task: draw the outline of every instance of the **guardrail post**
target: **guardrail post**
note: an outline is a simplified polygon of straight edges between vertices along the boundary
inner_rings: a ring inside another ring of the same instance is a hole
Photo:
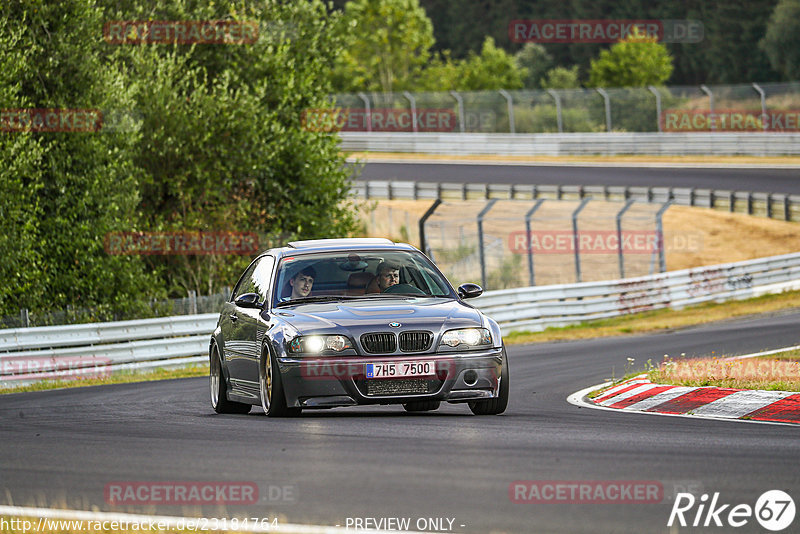
[[[581,210],[591,201],[592,197],[584,198],[581,203],[572,214],[573,243],[576,274],[576,280],[578,283],[582,282],[582,277],[580,263],[579,240],[577,221],[578,216]]]
[[[608,133],[612,132],[612,125],[610,104],[610,100],[609,96],[606,91],[602,88],[596,88],[596,91],[603,97],[605,106],[606,124]]]
[[[786,221],[790,221],[790,215],[791,217],[790,208],[789,194],[787,193],[785,194],[784,195],[784,205],[783,203],[784,219]]]
[[[195,290],[190,290],[188,293],[189,315],[197,315],[197,295]]]
[[[529,282],[530,287],[535,285],[535,277],[533,261],[533,251],[531,241],[531,219],[536,210],[541,206],[545,199],[538,199],[530,210],[526,213],[525,218],[527,252],[528,260]]]
[[[511,95],[506,90],[502,89],[498,91],[507,101],[508,116],[509,122],[509,130],[511,134],[515,134],[515,127],[513,107],[513,100]]]
[[[415,99],[411,93],[407,91],[403,91],[403,95],[409,102],[411,107],[412,115],[412,130],[414,133],[418,133],[417,125],[417,121],[416,104]]]
[[[713,92],[704,84],[700,84],[700,88],[709,98],[709,111],[713,116],[714,110],[714,99]],[[716,120],[712,124],[711,130],[716,130]]]
[[[435,211],[442,202],[441,198],[437,198],[419,220],[420,250],[430,258],[431,256],[430,252],[428,249],[425,237],[425,224],[427,220]]]
[[[561,102],[560,96],[555,90],[551,89],[547,89],[547,93],[551,95],[554,98],[556,106],[557,120],[558,132],[563,134],[563,120]]]
[[[625,278],[624,261],[622,234],[622,218],[625,212],[635,203],[636,199],[629,199],[621,210],[617,213],[616,218],[617,241],[618,245],[618,260],[620,276],[621,280]]]
[[[656,99],[657,125],[659,133],[663,131],[662,127],[661,118],[662,108],[661,110],[662,103],[661,99],[661,95],[658,91],[654,86],[651,85],[647,87],[654,95]]]
[[[772,218],[772,205],[773,193],[768,193],[766,197],[766,212],[767,218]]]
[[[673,201],[669,200],[660,208],[656,214],[656,232],[658,251],[660,272],[666,272],[665,257],[665,250],[663,234],[663,228],[662,217],[664,212],[669,208]]]
[[[483,218],[488,213],[498,199],[491,199],[483,209],[477,216],[477,225],[479,245],[479,257],[480,261],[482,285],[484,289],[487,287],[487,281],[485,259],[483,231]]]
[[[459,124],[460,132],[463,133],[465,132],[464,109],[463,99],[459,93],[451,89],[450,94],[453,96],[457,103],[458,108]]]
[[[766,133],[768,130],[767,109],[765,92],[763,90],[757,83],[752,83],[753,87],[760,96],[762,112],[763,129]]]
[[[29,314],[29,310],[26,308],[22,308],[24,309],[20,309],[21,327],[26,328],[30,327]]]
[[[367,132],[372,132],[371,117],[371,113],[370,100],[362,91],[356,94],[360,98],[361,98],[365,105],[366,120]]]

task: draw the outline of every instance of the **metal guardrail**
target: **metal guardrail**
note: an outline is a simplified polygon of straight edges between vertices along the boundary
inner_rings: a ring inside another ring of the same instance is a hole
[[[678,308],[710,301],[723,301],[746,298],[800,288],[800,253],[784,255],[706,267],[702,267],[620,280],[546,286],[490,291],[470,302],[499,322],[504,333],[516,330],[540,331],[552,326],[565,326],[582,322],[663,308]]]
[[[800,133],[650,133],[646,132],[626,133],[505,134],[407,132],[340,132],[341,150],[348,152],[389,152],[464,155],[509,155],[532,156],[593,155],[624,155],[631,154],[654,155],[740,155],[761,156],[800,155]]]
[[[498,321],[505,333],[515,330],[542,330],[550,326],[563,326],[585,321],[668,307],[676,308],[708,301],[725,301],[800,288],[800,253],[786,255],[619,280],[523,288],[488,292],[470,302]],[[0,383],[11,384],[51,377],[81,375],[100,369],[117,370],[141,367],[160,367],[205,361],[210,333],[216,325],[217,313],[122,322],[4,330],[0,333]]]
[[[460,200],[501,199],[529,200],[538,199],[575,200],[591,197],[597,200],[622,201],[633,199],[646,202],[662,204],[670,200],[676,205],[704,207],[789,221],[800,221],[800,195],[777,193],[768,193],[669,187],[627,186],[604,186],[508,184],[448,183],[400,181],[358,181],[353,184],[352,195],[364,199]]]

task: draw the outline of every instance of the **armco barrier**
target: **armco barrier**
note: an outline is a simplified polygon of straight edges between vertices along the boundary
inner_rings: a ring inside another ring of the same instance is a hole
[[[488,292],[470,302],[499,322],[504,333],[516,330],[541,330],[550,326],[562,326],[590,320],[667,307],[676,308],[708,301],[727,301],[800,288],[800,252],[785,255],[720,265],[683,270],[630,279],[511,289]],[[75,367],[87,369],[109,363],[112,370],[167,366],[206,361],[210,334],[216,326],[217,313],[108,323],[0,330],[0,384],[18,383],[20,362],[36,362],[35,373],[51,373],[59,368],[59,361],[77,362]],[[29,367],[23,375],[32,374]]]
[[[345,152],[391,152],[459,155],[511,155],[522,156],[605,155],[639,154],[644,155],[740,155],[763,156],[794,155],[800,154],[800,133],[765,133],[759,132],[737,133],[598,133],[494,134],[476,133],[340,132],[341,150]]]
[[[591,197],[596,200],[625,201],[630,199],[661,204],[670,200],[676,205],[695,206],[768,217],[780,220],[800,221],[800,195],[777,193],[718,190],[691,188],[636,186],[500,184],[394,181],[356,181],[352,187],[352,195],[359,198],[370,199],[457,200],[502,199],[529,200],[538,199],[573,200]]]

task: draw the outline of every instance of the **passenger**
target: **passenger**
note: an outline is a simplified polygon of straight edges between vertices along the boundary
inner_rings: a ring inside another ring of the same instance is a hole
[[[391,286],[399,284],[399,266],[393,263],[387,262],[381,262],[376,269],[377,285],[381,292],[383,292]]]
[[[290,298],[295,299],[307,297],[309,296],[317,273],[313,267],[309,266],[298,272],[293,278],[288,281],[292,289]]]

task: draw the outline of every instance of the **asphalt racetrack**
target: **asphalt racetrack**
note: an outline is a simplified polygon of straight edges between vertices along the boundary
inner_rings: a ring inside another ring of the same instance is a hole
[[[518,165],[455,163],[385,163],[371,162],[364,165],[358,180],[396,180],[405,181],[504,184],[573,185],[640,186],[692,188],[777,193],[800,194],[800,168],[777,168],[759,167],[739,168],[717,167],[682,167],[612,166],[548,165],[544,164],[528,165]]]
[[[437,413],[407,414],[399,406],[306,412],[298,419],[269,420],[256,408],[248,415],[215,415],[208,404],[208,379],[198,378],[27,393],[0,396],[0,499],[7,504],[214,517],[278,517],[288,522],[346,526],[354,518],[410,518],[412,529],[420,518],[450,518],[453,532],[649,532],[665,532],[675,492],[688,489],[698,494],[719,492],[719,503],[753,505],[766,490],[781,489],[800,499],[800,427],[610,412],[572,406],[565,401],[567,395],[612,376],[622,376],[628,356],[641,366],[648,358],[715,353],[737,354],[798,344],[800,312],[796,311],[654,335],[509,347],[512,399],[503,416],[475,417],[462,405],[444,405]],[[252,481],[260,487],[259,504],[198,507],[169,505],[110,506],[103,495],[106,484],[123,481]],[[664,486],[660,503],[512,503],[509,486],[515,481],[654,481]],[[761,530],[752,517],[737,533]],[[696,507],[686,517],[692,521]]]

